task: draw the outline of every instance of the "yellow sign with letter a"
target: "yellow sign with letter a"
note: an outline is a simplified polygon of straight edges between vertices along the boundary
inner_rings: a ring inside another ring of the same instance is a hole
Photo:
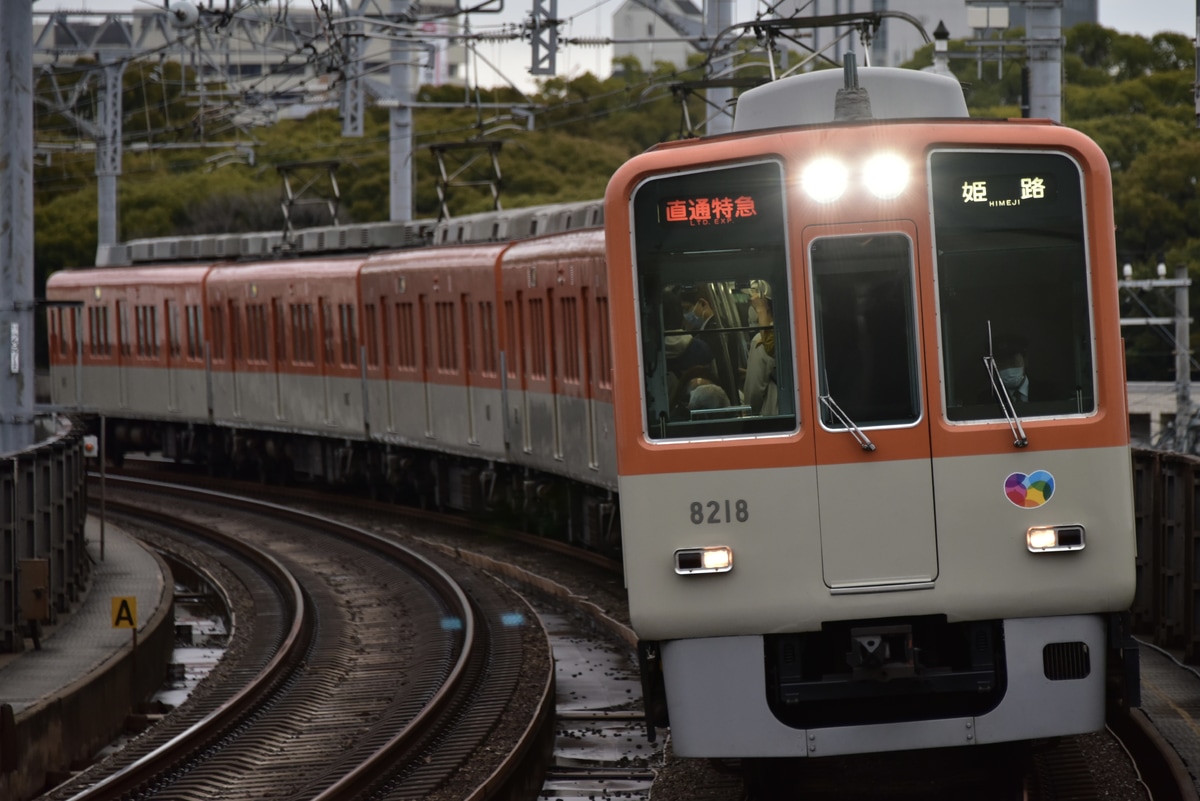
[[[124,597],[112,596],[111,601],[112,616],[112,628],[137,628],[137,597]]]

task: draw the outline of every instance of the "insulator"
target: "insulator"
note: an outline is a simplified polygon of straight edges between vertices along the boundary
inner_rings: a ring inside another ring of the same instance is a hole
[[[605,47],[612,44],[611,38],[593,37],[572,37],[568,42],[569,44],[584,47]]]

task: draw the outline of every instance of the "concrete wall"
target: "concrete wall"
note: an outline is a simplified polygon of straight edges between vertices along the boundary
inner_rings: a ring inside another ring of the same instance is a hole
[[[123,731],[127,718],[139,703],[149,698],[162,687],[174,646],[174,617],[173,584],[168,566],[156,555],[166,580],[154,615],[140,632],[135,654],[131,638],[128,646],[115,653],[98,668],[56,694],[14,714],[10,704],[0,705],[0,799],[7,801],[26,801],[42,794],[49,779],[64,778],[71,769],[87,762],[104,746],[110,743]]]

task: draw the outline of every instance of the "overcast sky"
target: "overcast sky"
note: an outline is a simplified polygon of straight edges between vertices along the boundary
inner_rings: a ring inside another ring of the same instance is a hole
[[[1161,31],[1175,31],[1193,38],[1196,34],[1197,0],[1099,0],[1099,24],[1124,32],[1149,36]],[[562,37],[605,37],[611,35],[611,17],[624,0],[558,0],[558,16],[567,22],[559,29]],[[528,42],[515,42],[507,44],[485,44],[478,50],[483,58],[501,66],[508,78],[526,89],[533,88],[528,71],[531,56]],[[611,49],[596,47],[568,46],[560,49],[558,57],[559,76],[570,77],[587,72],[606,75],[610,69]],[[97,12],[126,11],[139,7],[162,7],[162,0],[34,0],[34,12],[44,12],[59,9]],[[518,23],[528,17],[532,4],[529,0],[503,0],[504,11],[499,14],[478,14],[471,17],[472,29],[479,32],[507,23]],[[751,20],[763,0],[736,0],[738,20]],[[485,86],[497,82],[493,74],[480,62],[479,82]],[[297,8],[311,8],[314,0],[290,0]],[[902,9],[904,0],[893,0],[891,6]],[[267,0],[267,6],[275,6],[281,0]],[[199,0],[198,5],[208,5],[210,0]],[[224,0],[217,0],[215,6],[224,7]],[[699,6],[704,0],[692,0]],[[388,6],[387,0],[382,0],[381,5]],[[466,6],[469,0],[460,0]]]
[[[1197,0],[1099,0],[1099,21],[1101,25],[1128,33],[1134,33],[1148,37],[1162,31],[1180,32],[1194,38],[1196,31]]]

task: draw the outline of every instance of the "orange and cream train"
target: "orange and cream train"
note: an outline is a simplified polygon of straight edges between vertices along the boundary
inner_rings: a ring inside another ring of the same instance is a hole
[[[1135,541],[1109,163],[1087,136],[1043,120],[970,120],[957,82],[934,74],[869,67],[858,72],[874,116],[835,112],[844,76],[835,71],[792,77],[743,93],[732,134],[659,146],[625,164],[609,182],[601,232],[594,206],[540,213],[572,221],[549,227],[501,213],[433,227],[433,246],[348,255],[72,271],[51,277],[48,297],[81,305],[53,307],[50,327],[56,402],[105,413],[115,442],[150,443],[168,453],[280,474],[351,478],[448,506],[518,510],[597,550],[615,547],[618,533],[651,727],[669,725],[676,754],[700,757],[795,757],[996,743],[1100,729],[1107,702],[1136,703],[1136,662],[1122,622],[1134,594]]]

